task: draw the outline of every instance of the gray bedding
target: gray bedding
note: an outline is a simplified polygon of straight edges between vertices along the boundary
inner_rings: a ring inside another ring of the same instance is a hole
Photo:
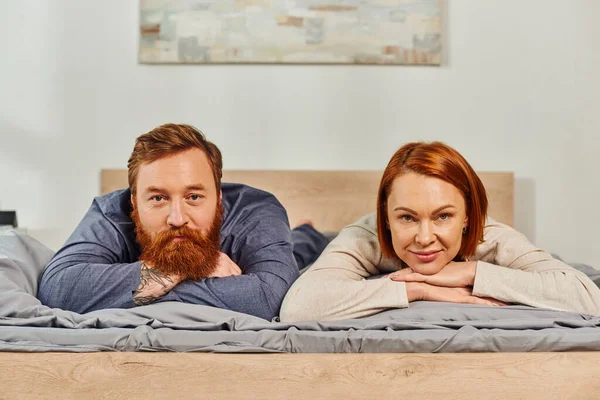
[[[44,307],[36,298],[38,276],[53,252],[28,236],[12,231],[0,232],[0,350],[33,352],[46,351],[88,352],[93,351],[192,351],[215,352],[472,352],[495,351],[565,351],[600,350],[600,318],[587,315],[531,308],[524,306],[492,307],[415,301],[408,309],[389,310],[368,318],[332,322],[310,321],[289,324],[266,320],[234,312],[203,306],[171,302],[160,303],[131,309],[110,309],[80,314]],[[600,271],[581,265],[575,265],[600,283]]]

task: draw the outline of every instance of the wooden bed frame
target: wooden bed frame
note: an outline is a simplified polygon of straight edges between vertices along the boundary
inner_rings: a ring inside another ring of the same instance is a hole
[[[465,398],[598,398],[600,391],[600,352],[534,353],[376,354],[218,354],[196,353],[0,353],[0,398],[112,398],[116,399],[190,397],[215,398],[346,398],[409,398],[432,399]],[[376,194],[381,172],[370,171],[226,171],[224,181],[245,183],[274,193],[287,209],[291,223],[307,218],[313,220],[316,227],[324,231],[336,231],[375,209]],[[480,173],[490,199],[490,216],[509,225],[513,225],[513,173]],[[101,192],[105,193],[127,186],[126,170],[103,170]]]

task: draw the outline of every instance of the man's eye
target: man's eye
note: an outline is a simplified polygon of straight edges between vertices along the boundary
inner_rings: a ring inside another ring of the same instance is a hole
[[[189,199],[193,201],[197,201],[203,198],[203,196],[201,195],[195,194],[193,194],[189,196]]]
[[[155,195],[150,198],[150,200],[154,201],[159,202],[165,199],[164,198],[164,197],[160,195]]]

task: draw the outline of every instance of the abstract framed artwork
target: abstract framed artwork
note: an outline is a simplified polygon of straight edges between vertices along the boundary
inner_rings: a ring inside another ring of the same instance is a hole
[[[440,65],[442,48],[442,0],[185,0],[140,0],[140,24],[139,63],[195,63],[199,64],[230,63],[302,64],[359,64]]]

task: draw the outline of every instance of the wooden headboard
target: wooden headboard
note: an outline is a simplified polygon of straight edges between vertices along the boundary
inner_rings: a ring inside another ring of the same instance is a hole
[[[282,171],[230,170],[223,173],[223,182],[240,182],[273,193],[286,208],[292,225],[303,219],[311,219],[317,228],[323,231],[338,231],[363,216],[376,210],[376,196],[382,171]],[[483,172],[478,173],[486,188],[489,199],[489,214],[492,218],[512,226],[514,211],[513,190],[514,180],[512,172]],[[105,169],[101,171],[101,194],[128,187],[126,170]]]
[[[287,210],[291,225],[303,219],[311,219],[317,228],[323,231],[338,231],[363,216],[376,210],[376,197],[382,171],[250,171],[223,171],[223,181],[243,183],[273,193]],[[486,188],[490,205],[489,214],[492,218],[509,225],[513,225],[513,183],[513,172],[482,172],[478,174]],[[104,169],[101,174],[101,193],[104,194],[127,187],[127,171],[119,169]]]

